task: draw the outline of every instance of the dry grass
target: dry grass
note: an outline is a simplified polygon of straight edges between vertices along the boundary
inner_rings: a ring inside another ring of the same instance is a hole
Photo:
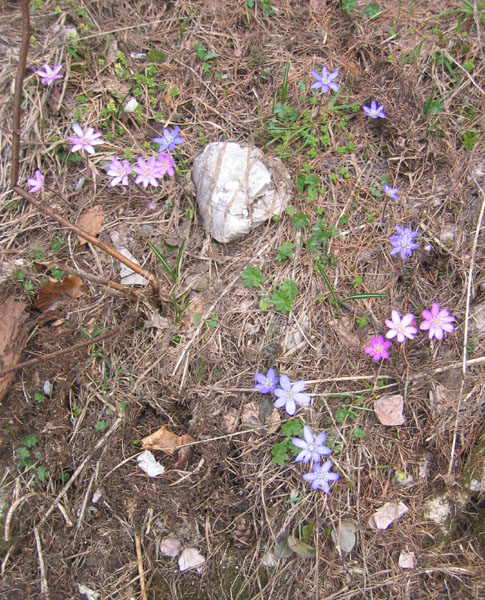
[[[22,26],[17,3],[7,2],[0,10],[0,230],[1,298],[21,298],[30,305],[51,267],[82,276],[84,296],[61,307],[56,323],[33,326],[23,360],[73,346],[87,333],[114,328],[133,316],[136,324],[83,350],[21,370],[3,401],[0,419],[2,530],[0,590],[5,598],[78,598],[78,583],[97,591],[100,599],[234,599],[475,599],[483,597],[483,498],[466,490],[463,477],[478,446],[483,425],[484,339],[474,315],[484,295],[482,218],[485,194],[482,121],[484,69],[481,52],[485,30],[476,15],[436,15],[463,5],[455,2],[383,3],[384,12],[373,21],[364,16],[365,1],[349,17],[335,0],[273,1],[274,15],[264,16],[264,3],[175,0],[171,2],[44,2],[31,12],[33,38],[24,82],[20,185],[39,167],[46,178],[44,203],[73,223],[89,207],[102,204],[105,216],[100,238],[109,244],[116,232],[144,268],[158,275],[167,293],[171,284],[145,242],[176,245],[187,239],[178,294],[189,288],[190,277],[203,274],[208,284],[189,296],[193,303],[177,323],[171,303],[158,304],[147,287],[131,298],[98,282],[118,279],[118,263],[92,245],[80,247],[77,238],[10,191],[12,96]],[[346,303],[340,316],[305,244],[311,227],[299,231],[287,215],[226,246],[211,241],[199,222],[189,168],[206,142],[224,139],[255,143],[269,155],[282,154],[293,180],[307,163],[325,191],[311,204],[295,192],[292,206],[316,224],[318,208],[340,233],[329,241],[327,273],[339,298],[353,294],[356,275],[362,278],[360,293],[386,293],[387,297]],[[343,449],[333,457],[340,479],[329,495],[309,495],[298,465],[272,463],[271,450],[281,434],[247,413],[261,399],[253,390],[253,373],[272,367],[307,382],[313,405],[297,414],[317,430],[335,430]],[[103,170],[115,154],[148,155],[146,144],[167,125],[180,125],[186,142],[176,150],[179,175],[156,192],[157,209],[147,210],[143,189],[111,187]],[[396,356],[377,366],[361,351],[371,336],[381,332],[391,309],[418,314],[434,302],[447,307],[457,320],[455,333],[432,345],[424,336],[395,350]],[[169,469],[161,480],[148,480],[137,468],[133,443],[162,426],[197,439],[188,470]],[[301,111],[295,127],[305,128],[304,110],[327,114],[329,142],[311,156],[299,136],[286,150],[267,131],[289,61],[287,105]],[[340,70],[341,104],[368,103],[372,97],[385,104],[388,119],[370,122],[361,111],[327,112],[330,96],[312,106],[313,92],[298,85],[324,64]],[[268,288],[291,278],[299,288],[290,314],[258,309],[259,293],[244,286],[239,274],[249,264],[261,268]],[[86,173],[85,163],[70,161],[66,141],[74,120],[101,130],[106,143],[97,149],[83,187],[76,184]],[[285,558],[268,567],[268,554],[283,534],[301,535],[301,525],[315,523],[309,543],[317,549],[317,559]],[[160,555],[159,540],[171,532],[206,556],[203,572],[179,572],[175,561]],[[384,391],[404,393],[406,424],[398,430],[381,426],[372,411],[374,399]],[[395,223],[419,228],[421,244],[431,243],[432,252],[421,250],[404,264],[388,254]],[[39,461],[49,471],[46,482],[37,481],[36,468],[19,469],[15,450],[30,433],[38,438]],[[410,512],[386,531],[375,532],[366,525],[375,510],[389,501],[406,503]],[[449,534],[422,516],[426,500],[447,492],[453,510]],[[346,517],[359,526],[357,545],[351,555],[337,553],[328,531]],[[63,63],[64,79],[46,89],[32,72],[44,63]],[[385,174],[400,191],[401,201],[385,203],[371,192]],[[137,93],[142,114],[106,112],[110,103]],[[133,54],[161,50],[166,59],[155,66],[154,87],[142,77],[149,63]],[[193,47],[198,42],[218,55],[207,77]],[[335,418],[343,401],[362,402],[354,420]],[[398,567],[402,549],[416,553],[417,568],[407,571]],[[40,405],[33,398],[47,378],[54,384],[53,396]],[[292,260],[274,260],[284,241],[296,244]],[[443,102],[441,113],[423,112],[431,96]],[[397,470],[413,477],[413,484],[403,488],[393,478]],[[464,148],[463,137],[469,130],[480,136],[473,149]],[[14,276],[19,267],[34,290],[28,292]],[[75,44],[65,38],[73,26],[80,37]],[[337,149],[351,141],[355,147],[339,156]],[[199,327],[191,321],[195,312],[204,315]],[[351,436],[356,427],[366,432],[366,438]],[[102,420],[108,424],[104,434],[94,428]],[[203,321],[217,314],[214,329]],[[299,343],[291,348],[288,341],[299,333]]]

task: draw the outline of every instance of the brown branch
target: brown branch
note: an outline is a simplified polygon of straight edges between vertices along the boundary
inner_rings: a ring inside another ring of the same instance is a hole
[[[1,371],[0,372],[0,378],[10,372],[34,365],[40,362],[46,361],[66,354],[70,354],[91,344],[96,343],[114,335],[123,329],[128,327],[134,323],[135,316],[132,317],[122,324],[104,333],[92,338],[83,341],[68,347],[22,362]]]
[[[22,28],[22,34],[19,60],[15,80],[15,86],[13,104],[12,146],[11,183],[11,188],[17,185],[19,173],[20,140],[21,128],[21,103],[23,88],[23,79],[26,66],[31,32],[30,30],[29,9],[29,0],[21,0]]]

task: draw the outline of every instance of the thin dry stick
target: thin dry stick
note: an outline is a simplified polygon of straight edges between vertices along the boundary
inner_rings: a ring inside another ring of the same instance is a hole
[[[37,527],[34,527],[34,534],[36,542],[37,551],[38,557],[41,576],[41,595],[40,597],[44,600],[49,600],[49,592],[44,561],[42,550],[41,542],[39,532]]]
[[[92,338],[85,340],[67,348],[64,348],[17,364],[1,371],[0,372],[0,378],[10,372],[14,371],[43,362],[62,355],[74,352],[86,346],[100,341],[114,335],[123,329],[129,327],[134,321],[135,317],[133,316],[127,321],[111,330]]]
[[[135,542],[137,558],[137,563],[140,581],[140,587],[142,598],[142,600],[147,600],[146,584],[145,581],[143,565],[143,560],[140,537],[135,532]]]

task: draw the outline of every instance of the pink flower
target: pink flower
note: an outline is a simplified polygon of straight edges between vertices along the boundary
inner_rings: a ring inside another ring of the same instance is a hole
[[[141,156],[137,160],[137,164],[132,169],[137,175],[134,183],[141,183],[146,188],[149,184],[154,187],[158,187],[158,178],[162,177],[159,165],[156,158],[152,157],[146,161]]]
[[[174,171],[174,161],[169,152],[165,152],[158,155],[157,163],[162,177],[166,174],[170,176],[174,176],[175,172]]]
[[[57,79],[63,78],[64,77],[58,73],[62,68],[61,64],[56,65],[52,69],[46,62],[43,67],[44,71],[40,70],[36,70],[33,72],[41,78],[41,82],[47,85],[50,85]]]
[[[394,310],[392,312],[392,320],[386,319],[385,323],[389,327],[389,331],[386,334],[386,338],[391,339],[395,337],[399,343],[403,343],[407,338],[412,340],[418,331],[416,327],[414,327],[415,319],[414,315],[410,313],[401,318],[398,311]]]
[[[76,135],[75,137],[69,137],[68,140],[72,145],[71,152],[75,152],[80,150],[84,150],[90,154],[94,154],[95,152],[94,145],[102,144],[104,140],[98,139],[102,134],[99,132],[95,132],[93,128],[89,127],[84,130],[78,124],[74,124],[73,129]]]
[[[380,335],[375,338],[371,338],[369,345],[364,349],[365,353],[371,356],[376,361],[383,359],[388,359],[390,355],[387,350],[391,347],[391,342],[384,340],[383,336]]]
[[[115,186],[121,183],[121,185],[128,185],[129,180],[128,176],[132,171],[131,165],[128,160],[120,161],[114,158],[113,159],[106,172],[109,176],[113,178],[110,182],[110,186]]]
[[[451,334],[454,330],[454,326],[451,324],[455,321],[455,317],[450,315],[449,311],[445,308],[441,309],[439,303],[433,303],[432,306],[431,311],[427,310],[422,311],[421,315],[424,320],[420,323],[419,328],[422,330],[428,330],[429,339],[431,340],[435,337],[440,340],[442,340],[445,332]]]
[[[40,191],[44,186],[44,178],[40,170],[36,170],[34,173],[34,177],[27,180],[27,182],[31,187],[29,191],[31,192],[29,193],[36,193]]]

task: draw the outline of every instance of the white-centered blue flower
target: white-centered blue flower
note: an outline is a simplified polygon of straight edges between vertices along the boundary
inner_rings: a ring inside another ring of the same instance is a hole
[[[312,460],[317,463],[320,462],[322,456],[327,456],[331,454],[331,449],[323,445],[326,439],[326,434],[323,432],[319,433],[315,438],[309,426],[305,425],[303,428],[304,439],[296,438],[292,440],[293,445],[302,450],[296,457],[295,462],[302,462],[304,465]]]
[[[274,403],[275,408],[280,408],[284,407],[289,415],[294,415],[296,411],[296,404],[307,405],[310,403],[311,399],[310,395],[302,392],[305,386],[305,381],[301,380],[292,385],[288,375],[281,375],[279,383],[280,388],[275,389],[274,393],[277,399]]]

